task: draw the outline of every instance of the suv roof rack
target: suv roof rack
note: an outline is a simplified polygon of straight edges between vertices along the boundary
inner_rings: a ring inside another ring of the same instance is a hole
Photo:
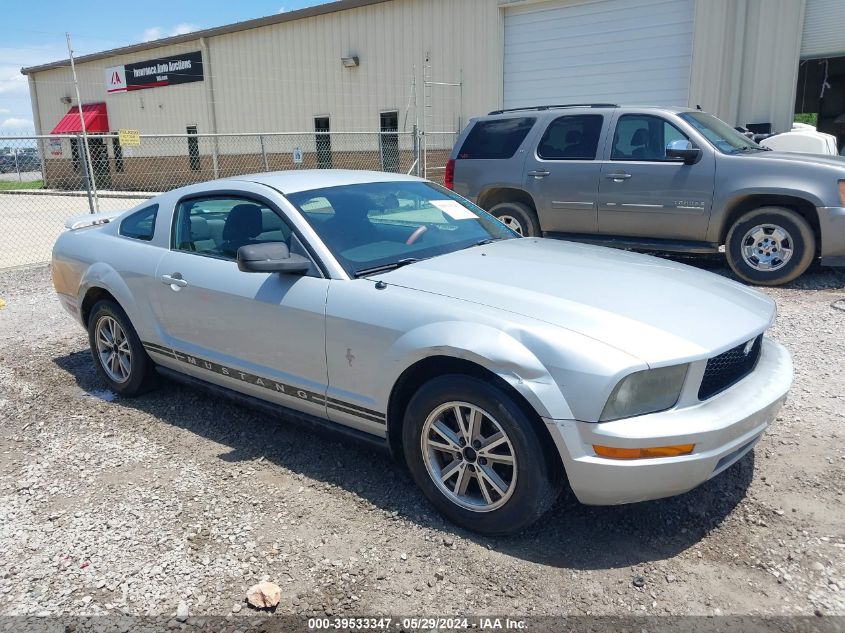
[[[510,112],[529,111],[543,111],[552,109],[573,108],[583,107],[594,108],[614,108],[619,107],[618,104],[608,103],[575,103],[573,104],[545,105],[505,109],[491,111],[488,115],[496,115]]]

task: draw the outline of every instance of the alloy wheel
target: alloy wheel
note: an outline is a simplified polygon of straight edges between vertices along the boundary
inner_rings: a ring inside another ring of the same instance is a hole
[[[792,236],[783,228],[774,224],[763,224],[752,227],[744,236],[741,243],[741,252],[744,262],[752,268],[759,271],[770,272],[782,268],[792,257],[794,246]]]
[[[97,323],[95,334],[98,355],[102,368],[110,379],[118,383],[123,383],[130,379],[132,364],[131,351],[128,338],[117,320],[110,316],[103,316]]]
[[[431,479],[448,499],[460,507],[477,512],[488,512],[503,506],[513,494],[517,477],[517,465],[514,447],[503,428],[491,414],[472,404],[464,402],[448,402],[437,407],[427,418],[422,428],[421,447],[425,466]]]
[[[497,219],[501,222],[506,226],[520,235],[524,237],[525,233],[522,224],[514,217],[510,215],[500,215]]]

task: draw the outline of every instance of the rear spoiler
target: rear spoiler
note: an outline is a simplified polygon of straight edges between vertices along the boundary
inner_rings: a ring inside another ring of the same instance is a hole
[[[100,225],[109,223],[109,222],[125,212],[125,210],[110,211],[93,214],[89,214],[81,215],[69,218],[65,223],[65,228],[69,230],[73,230],[87,227]]]

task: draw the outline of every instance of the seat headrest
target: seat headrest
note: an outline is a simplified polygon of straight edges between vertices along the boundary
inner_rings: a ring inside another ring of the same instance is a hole
[[[229,213],[225,221],[223,229],[222,238],[227,241],[250,239],[254,238],[262,232],[262,214],[261,209],[258,205],[247,203],[242,203],[234,206]]]
[[[212,239],[212,234],[210,226],[205,218],[197,216],[192,216],[190,219],[190,241],[195,242]]]
[[[649,134],[647,128],[638,128],[634,133],[631,138],[631,146],[643,146],[648,144]]]
[[[566,144],[575,144],[580,143],[583,137],[582,133],[578,130],[572,129],[567,132],[565,139]]]

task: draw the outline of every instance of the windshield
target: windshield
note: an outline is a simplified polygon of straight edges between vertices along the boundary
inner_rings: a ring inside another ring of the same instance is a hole
[[[492,240],[510,239],[518,236],[480,208],[436,184],[417,181],[397,181],[350,185],[311,190],[287,195],[288,199],[302,214],[350,275],[361,275],[452,252]]]
[[[683,112],[679,116],[691,125],[709,141],[718,150],[727,154],[732,154],[749,151],[764,151],[765,149],[736,130],[721,120],[709,114],[702,112]]]

